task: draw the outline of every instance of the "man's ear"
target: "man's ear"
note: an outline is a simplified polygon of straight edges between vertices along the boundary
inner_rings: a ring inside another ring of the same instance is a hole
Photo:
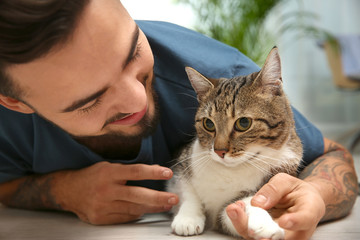
[[[10,97],[5,96],[0,94],[0,105],[1,105],[11,110],[26,114],[30,114],[34,113],[34,111],[31,107],[24,103],[20,101]]]

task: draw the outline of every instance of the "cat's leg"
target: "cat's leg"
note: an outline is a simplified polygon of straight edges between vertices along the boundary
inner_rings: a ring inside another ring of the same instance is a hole
[[[248,232],[249,236],[255,239],[263,239],[263,238],[275,240],[281,240],[285,238],[285,234],[283,229],[279,227],[277,223],[275,222],[267,211],[261,208],[251,206],[250,202],[252,197],[248,197],[241,200],[245,203],[246,213],[248,217]],[[239,235],[232,223],[230,219],[227,215],[225,208],[221,214],[222,224],[221,228],[224,232],[234,236],[239,236]]]
[[[194,189],[189,183],[185,181],[181,181],[178,185],[181,189],[180,204],[179,209],[171,225],[173,232],[179,235],[184,236],[188,236],[201,234],[204,230],[206,217],[203,211],[203,206]]]

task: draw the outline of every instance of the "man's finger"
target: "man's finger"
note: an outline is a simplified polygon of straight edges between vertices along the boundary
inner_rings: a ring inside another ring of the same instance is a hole
[[[292,192],[297,186],[297,179],[287,174],[283,173],[280,173],[276,175],[256,193],[254,197],[252,198],[251,203],[254,206],[260,207],[264,209],[269,209],[275,206],[279,202],[281,198]]]
[[[125,164],[116,164],[113,169],[115,172],[114,176],[118,176],[120,181],[121,180],[126,180],[124,181],[133,180],[166,180],[170,179],[173,175],[173,173],[171,169],[157,165],[135,164],[123,165]]]
[[[121,185],[123,186],[119,186],[118,190],[114,191],[113,200],[119,200],[136,203],[136,204],[140,204],[154,206],[159,206],[174,205],[178,204],[179,200],[177,194],[167,192],[163,192],[142,187],[134,186],[125,186]]]

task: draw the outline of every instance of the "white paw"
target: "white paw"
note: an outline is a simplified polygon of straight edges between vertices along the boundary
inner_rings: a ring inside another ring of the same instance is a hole
[[[257,207],[247,206],[246,210],[249,218],[248,217],[248,222],[249,236],[257,240],[260,239],[265,238],[275,240],[281,240],[285,238],[285,233],[283,229],[279,227],[277,223],[272,219],[268,212],[263,209]]]
[[[173,219],[171,226],[174,233],[181,236],[188,236],[197,235],[201,234],[204,230],[205,222],[205,217],[203,216],[183,216],[179,214]]]

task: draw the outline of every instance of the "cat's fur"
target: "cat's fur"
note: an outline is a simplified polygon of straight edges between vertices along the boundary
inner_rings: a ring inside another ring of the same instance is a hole
[[[295,176],[302,156],[302,145],[295,131],[295,127],[291,108],[282,88],[281,68],[280,59],[277,48],[273,48],[260,72],[229,79],[208,79],[193,69],[187,67],[186,71],[198,97],[199,107],[195,117],[197,136],[193,142],[183,150],[174,167],[174,176],[168,185],[168,190],[177,193],[180,198],[179,206],[174,210],[175,216],[172,223],[174,233],[185,236],[200,234],[204,231],[205,221],[210,227],[227,234],[239,236],[225,212],[226,206],[238,200],[243,200],[246,205],[246,211],[249,217],[248,227],[253,233],[255,239],[262,238],[283,239],[284,231],[271,218],[265,210],[250,206],[250,200],[255,192],[273,176],[281,171]]]

